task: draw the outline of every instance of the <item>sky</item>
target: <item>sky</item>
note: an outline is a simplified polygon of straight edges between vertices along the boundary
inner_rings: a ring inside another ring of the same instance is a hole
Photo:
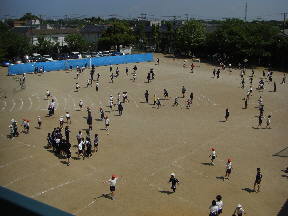
[[[120,18],[135,18],[139,17],[141,13],[146,13],[148,19],[165,19],[165,16],[181,16],[183,19],[187,13],[189,18],[202,19],[242,18],[244,18],[245,12],[245,4],[247,1],[247,20],[253,20],[257,19],[269,20],[273,19],[278,20],[283,20],[283,15],[280,14],[288,11],[288,0],[1,0],[0,13],[0,19],[7,18],[17,18],[28,12],[38,15],[45,19],[50,18],[55,19],[62,18],[66,15],[69,17],[83,17],[99,16],[105,18],[112,17],[108,15],[116,15]]]

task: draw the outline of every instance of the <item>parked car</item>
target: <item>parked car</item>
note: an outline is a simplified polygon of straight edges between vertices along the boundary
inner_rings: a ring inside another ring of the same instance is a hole
[[[110,51],[103,51],[102,54],[104,56],[110,56],[111,55]]]
[[[71,57],[74,59],[82,59],[82,57],[81,53],[77,52],[71,52],[70,58]]]
[[[84,52],[80,55],[82,55],[82,58],[91,58],[91,54],[87,53],[88,52]]]
[[[114,53],[113,51],[111,55],[114,56],[119,56],[124,55],[124,53],[118,52],[115,51]]]
[[[49,55],[43,55],[43,58],[47,61],[53,61],[53,58]]]
[[[4,67],[7,67],[12,64],[11,63],[10,61],[3,61],[1,65]]]
[[[91,52],[91,57],[100,57],[99,53],[97,52]]]
[[[41,56],[37,56],[32,58],[33,60],[33,62],[46,62],[47,61],[46,58],[45,58]]]
[[[18,57],[17,57],[13,59],[14,64],[21,64],[22,63],[22,59]]]

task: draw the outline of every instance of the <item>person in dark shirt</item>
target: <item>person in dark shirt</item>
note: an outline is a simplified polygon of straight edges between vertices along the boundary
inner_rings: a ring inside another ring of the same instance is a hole
[[[257,168],[257,172],[256,177],[254,184],[254,192],[258,192],[260,191],[260,186],[262,179],[263,176],[261,172],[260,168]],[[257,185],[257,191],[255,189]]]
[[[171,181],[171,188],[173,191],[174,193],[176,190],[176,184],[179,184],[179,180],[176,178],[175,177],[175,173],[171,173],[171,176],[169,180],[169,184]]]
[[[149,98],[149,94],[148,90],[146,90],[144,95],[145,97],[146,103],[148,103]]]
[[[182,94],[182,98],[186,97],[185,96],[186,89],[183,85],[182,87],[182,91],[181,89]]]
[[[229,109],[227,108],[226,107],[225,114],[225,121],[227,121],[230,115]]]
[[[70,132],[72,131],[69,130],[69,126],[66,126],[65,129],[65,137],[67,142],[70,142],[69,135],[70,137]]]

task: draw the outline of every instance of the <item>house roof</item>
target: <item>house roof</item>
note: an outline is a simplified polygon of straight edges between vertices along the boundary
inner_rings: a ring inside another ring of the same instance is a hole
[[[30,32],[30,34],[35,35],[47,35],[64,34],[68,34],[79,33],[79,29],[75,28],[67,28],[65,29],[32,29]]]
[[[79,31],[82,33],[103,33],[105,31],[107,31],[105,30],[111,26],[112,25],[94,25],[90,24],[85,26]]]
[[[11,30],[15,32],[24,34],[29,35],[51,35],[64,34],[68,34],[79,33],[79,29],[75,28],[57,29],[37,29],[34,27],[27,26],[24,26],[20,27],[15,27]]]

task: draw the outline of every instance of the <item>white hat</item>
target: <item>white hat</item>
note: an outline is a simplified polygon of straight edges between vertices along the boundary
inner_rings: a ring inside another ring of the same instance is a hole
[[[175,177],[175,173],[170,173],[172,174],[170,175]]]
[[[242,206],[243,205],[239,204],[238,203],[237,208],[242,208]]]

